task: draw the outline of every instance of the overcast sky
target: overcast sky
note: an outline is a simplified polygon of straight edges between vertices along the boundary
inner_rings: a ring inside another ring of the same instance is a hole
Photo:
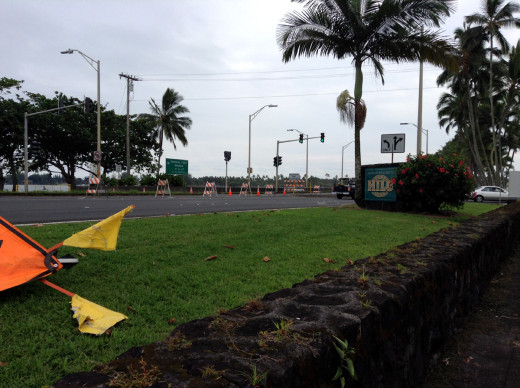
[[[276,154],[277,141],[296,139],[299,135],[286,129],[296,129],[312,137],[325,133],[325,142],[309,140],[309,176],[341,175],[342,148],[354,140],[353,129],[341,123],[335,105],[337,95],[347,88],[352,94],[354,86],[354,70],[350,59],[339,61],[332,58],[302,58],[283,64],[276,40],[276,29],[285,14],[299,6],[287,0],[158,0],[139,1],[0,0],[0,24],[4,33],[0,35],[0,76],[24,81],[24,89],[53,98],[55,90],[80,99],[86,96],[96,99],[96,72],[80,54],[64,55],[59,53],[70,48],[80,51],[101,63],[101,104],[119,114],[126,114],[126,81],[118,76],[123,73],[139,77],[141,81],[135,82],[130,107],[131,114],[149,113],[149,99],[154,98],[158,103],[168,87],[180,92],[193,122],[191,130],[187,131],[188,147],[166,147],[164,157],[189,160],[189,174],[225,176],[224,150],[233,152],[227,169],[230,176],[247,176],[249,116],[268,104],[277,104],[277,108],[264,108],[252,122],[251,163],[253,174],[274,176],[273,158]],[[391,154],[381,154],[381,135],[406,133],[406,154],[394,154],[394,161],[403,161],[408,153],[416,154],[416,129],[413,125],[402,126],[401,121],[417,124],[419,63],[385,65],[385,85],[375,78],[370,66],[364,66],[364,98],[368,112],[361,138],[363,164],[391,162]],[[439,70],[424,64],[423,127],[429,131],[429,153],[438,150],[452,137],[439,128],[436,107],[440,94],[445,90],[435,87]],[[305,144],[291,142],[279,144],[283,159],[279,174],[305,173]],[[450,38],[455,28],[461,27],[465,16],[480,10],[481,0],[459,0],[456,11],[442,28]],[[352,142],[344,151],[344,175],[354,176],[354,147]],[[507,30],[506,34],[513,45],[520,37],[520,31]],[[427,139],[423,138],[424,153]]]

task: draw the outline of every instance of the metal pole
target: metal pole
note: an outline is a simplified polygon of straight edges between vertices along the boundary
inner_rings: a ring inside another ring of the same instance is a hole
[[[308,189],[308,177],[309,179],[308,172],[308,144],[309,137],[307,133],[306,138],[306,186]]]
[[[275,194],[277,194],[278,190],[278,164],[277,162],[276,169],[275,186]],[[279,151],[279,141],[277,141],[277,144],[276,157],[278,161]]]
[[[344,152],[345,146],[343,146],[342,149],[342,155],[341,170],[341,174],[340,178],[342,179],[343,178],[343,174],[344,158]]]
[[[100,60],[99,60],[95,63],[97,63],[97,150],[100,154],[101,152],[101,111],[100,106],[101,108],[100,99]],[[101,175],[101,161],[98,161],[97,166],[97,177],[99,178]]]
[[[248,158],[248,167],[247,171],[248,175],[248,189],[247,189],[251,195],[251,180],[250,176],[251,172],[251,127],[252,115],[249,115],[249,139]]]
[[[422,147],[422,111],[423,89],[423,63],[421,59],[420,64],[420,68],[419,87],[418,108],[418,112],[417,135],[417,156],[421,155]]]
[[[130,80],[131,79],[127,78],[127,107],[126,128],[126,157],[127,171],[128,177],[130,174],[130,138],[129,131],[130,133],[129,126],[129,112],[130,94],[130,90],[129,88],[130,84]]]
[[[225,192],[227,195],[228,191],[227,189],[228,173],[228,162],[226,159],[226,171],[225,186]]]
[[[24,188],[26,195],[28,192],[28,115],[26,111],[24,114]]]

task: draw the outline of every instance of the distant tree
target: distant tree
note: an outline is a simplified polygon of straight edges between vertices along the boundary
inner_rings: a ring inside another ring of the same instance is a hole
[[[170,141],[176,150],[176,138],[185,147],[188,143],[184,130],[190,129],[193,121],[188,117],[183,115],[189,113],[189,109],[182,105],[183,97],[171,88],[167,88],[162,98],[162,104],[159,106],[152,97],[149,103],[152,113],[150,114],[142,114],[140,117],[150,122],[154,128],[154,137],[158,140],[157,161],[157,175],[159,175],[161,166],[160,162],[163,152],[163,139]]]
[[[494,44],[496,38],[503,54],[509,50],[509,45],[506,38],[502,34],[501,29],[507,27],[520,27],[520,19],[513,15],[520,12],[520,4],[513,2],[507,2],[503,0],[481,0],[483,13],[475,13],[465,18],[469,24],[483,27],[488,35],[488,40],[490,45],[489,56],[489,71],[490,75],[489,90],[489,99],[491,124],[493,139],[493,150],[492,155],[493,159],[493,163],[497,168],[495,172],[495,180],[500,183],[501,163],[501,157],[500,134],[502,128],[496,128],[495,121],[494,96],[493,89],[493,66]]]

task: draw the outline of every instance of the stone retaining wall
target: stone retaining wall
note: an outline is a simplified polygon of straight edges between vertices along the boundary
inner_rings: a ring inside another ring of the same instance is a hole
[[[498,210],[470,220],[456,227],[442,230],[423,239],[406,244],[379,256],[360,260],[337,271],[329,271],[287,289],[266,295],[263,299],[221,314],[179,325],[166,340],[145,346],[132,348],[110,363],[96,368],[92,371],[69,375],[57,382],[55,387],[95,387],[128,386],[130,381],[142,381],[144,386],[163,387],[244,387],[254,385],[256,375],[265,374],[264,384],[268,387],[331,387],[340,385],[331,381],[340,363],[339,356],[333,345],[333,335],[345,340],[356,349],[353,360],[359,382],[347,381],[347,386],[380,387],[412,387],[420,385],[445,342],[476,303],[482,291],[505,258],[511,255],[519,242],[520,232],[520,203],[514,203]]]

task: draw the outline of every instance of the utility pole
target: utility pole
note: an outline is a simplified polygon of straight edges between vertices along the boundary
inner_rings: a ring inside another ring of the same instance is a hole
[[[127,105],[126,128],[126,170],[128,175],[130,175],[130,140],[129,119],[129,115],[130,93],[130,88],[133,92],[133,81],[140,81],[140,79],[134,76],[128,75],[123,73],[119,73],[120,78],[126,78],[127,82]]]

